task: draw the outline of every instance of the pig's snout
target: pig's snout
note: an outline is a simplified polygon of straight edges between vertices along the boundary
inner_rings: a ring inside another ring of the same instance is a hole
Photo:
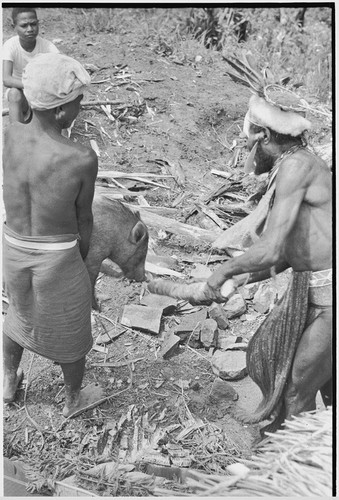
[[[129,272],[124,273],[124,274],[127,279],[135,281],[140,282],[144,281],[146,279],[145,270],[144,266],[133,270]]]

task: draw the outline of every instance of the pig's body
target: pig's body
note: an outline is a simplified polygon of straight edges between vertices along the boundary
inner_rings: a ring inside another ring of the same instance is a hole
[[[119,266],[126,277],[137,281],[141,281],[145,279],[145,262],[148,245],[148,233],[147,228],[141,220],[138,212],[134,212],[123,205],[118,201],[110,199],[104,195],[96,193],[94,197],[92,209],[93,211],[93,228],[90,243],[89,251],[85,261],[89,274],[92,286],[93,300],[93,308],[98,308],[94,290],[96,280],[102,263],[104,259],[109,258]]]

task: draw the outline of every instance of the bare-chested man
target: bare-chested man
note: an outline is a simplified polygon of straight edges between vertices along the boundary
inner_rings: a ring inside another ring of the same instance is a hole
[[[287,113],[256,96],[252,96],[249,111],[246,116],[244,130],[248,138],[248,147],[252,152],[252,156],[255,174],[269,173],[275,177],[276,186],[273,204],[271,207],[265,229],[260,238],[246,251],[240,256],[231,259],[216,269],[208,281],[211,299],[218,300],[220,287],[229,278],[244,273],[250,273],[250,283],[270,278],[272,267],[276,274],[290,267],[295,272],[312,271],[309,287],[309,298],[306,324],[296,351],[284,396],[286,419],[305,411],[315,409],[316,392],[321,389],[324,401],[331,405],[332,356],[331,351],[332,314],[332,174],[324,161],[303,146],[303,133],[310,125],[308,120],[296,113]]]
[[[19,366],[24,347],[61,364],[65,385],[65,404],[63,413],[66,418],[94,400],[98,395],[86,392],[86,388],[80,391],[84,372],[85,356],[92,347],[91,322],[91,289],[89,277],[83,261],[88,251],[92,225],[92,203],[97,172],[97,157],[93,150],[71,141],[61,135],[61,130],[68,127],[78,114],[84,90],[90,82],[90,77],[81,64],[69,57],[59,54],[42,54],[35,57],[25,68],[23,79],[25,96],[33,111],[33,118],[29,124],[13,123],[6,131],[3,160],[4,170],[4,200],[6,212],[6,223],[4,227],[4,281],[9,300],[9,309],[3,326],[4,382],[3,400],[8,403],[14,400],[17,387],[22,377],[22,371]]]

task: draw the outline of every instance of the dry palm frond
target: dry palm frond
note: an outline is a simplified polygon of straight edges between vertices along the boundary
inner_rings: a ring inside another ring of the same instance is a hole
[[[228,57],[224,56],[223,57],[232,68],[237,71],[238,74],[230,73],[232,72],[227,71],[227,74],[234,80],[239,83],[241,83],[255,91],[259,96],[263,97],[263,95],[265,84],[265,79],[253,66],[249,64],[249,59],[243,56],[242,60],[234,55]],[[250,54],[247,55],[250,57]]]
[[[248,87],[260,97],[264,98],[268,102],[273,105],[278,106],[282,109],[287,111],[288,110],[300,111],[304,109],[301,102],[301,98],[295,93],[276,83],[276,79],[270,71],[264,69],[260,72],[256,65],[251,53],[248,53],[241,58],[234,55],[228,57],[222,56],[233,69],[237,71],[237,75],[228,71],[227,74],[235,81]]]
[[[332,115],[331,111],[318,105],[311,105],[298,95],[297,93],[281,84],[281,80],[277,79],[268,68],[264,68],[260,71],[255,60],[253,55],[249,52],[245,54],[238,57],[236,55],[224,56],[223,57],[236,73],[228,71],[225,72],[230,76],[232,80],[249,88],[260,97],[264,98],[268,103],[278,107],[284,111],[305,112],[309,112],[315,114],[319,114],[331,120]]]
[[[331,497],[332,471],[332,408],[314,412],[306,412],[286,422],[284,428],[268,436],[258,449],[257,454],[249,460],[242,459],[241,464],[246,466],[228,476],[198,474],[196,479],[188,479],[188,485],[196,496],[292,496],[325,496]]]

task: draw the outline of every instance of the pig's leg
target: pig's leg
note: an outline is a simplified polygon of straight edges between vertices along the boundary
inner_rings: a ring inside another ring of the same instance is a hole
[[[299,343],[293,363],[291,378],[286,392],[285,399],[286,410],[288,420],[293,415],[306,411],[314,410],[316,406],[315,400],[317,391],[332,377],[332,356],[331,352],[332,336],[332,307],[327,309],[324,309],[306,329],[303,334]]]
[[[98,260],[93,261],[93,259],[88,259],[88,255],[85,261],[85,262],[85,263],[90,279],[92,291],[92,305],[93,309],[99,310],[99,308],[95,294],[95,284],[99,273],[102,260],[98,259]]]

